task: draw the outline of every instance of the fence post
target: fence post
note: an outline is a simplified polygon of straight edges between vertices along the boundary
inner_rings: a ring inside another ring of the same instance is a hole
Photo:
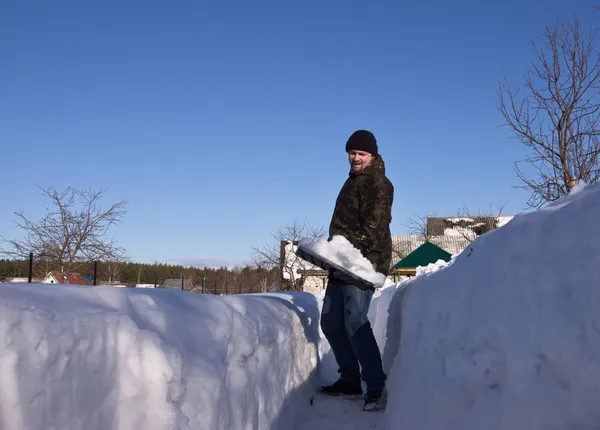
[[[33,252],[30,252],[29,255],[29,259],[28,278],[28,283],[31,283],[32,281],[32,272],[33,256]]]
[[[157,274],[155,270],[154,275],[154,288],[157,288]]]
[[[217,280],[215,280],[214,287],[214,294],[217,295]]]
[[[201,288],[201,293],[204,294],[204,283],[205,279],[206,278],[202,277]]]
[[[97,284],[97,261],[94,261],[94,270],[93,281],[93,285],[96,286]]]
[[[184,291],[184,276],[182,273],[181,278],[181,290]]]

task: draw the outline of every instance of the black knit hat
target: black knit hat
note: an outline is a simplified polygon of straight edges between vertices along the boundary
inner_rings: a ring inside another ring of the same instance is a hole
[[[374,156],[378,155],[378,149],[377,142],[374,135],[370,132],[366,130],[357,130],[351,135],[346,144],[346,152],[349,152],[351,150],[358,150],[368,152]]]

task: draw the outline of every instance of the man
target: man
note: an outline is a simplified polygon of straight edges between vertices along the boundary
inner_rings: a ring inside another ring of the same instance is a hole
[[[392,246],[390,228],[394,187],[385,174],[385,165],[378,151],[377,141],[371,131],[359,130],[351,135],[346,145],[351,171],[337,198],[329,230],[329,240],[335,235],[342,235],[372,263],[375,270],[387,275],[390,266]],[[367,390],[364,401],[363,410],[375,410],[384,408],[387,398],[385,386],[386,375],[383,371],[380,352],[367,316],[374,290],[359,288],[335,277],[333,272],[329,277],[321,317],[321,327],[330,344],[339,367],[340,379],[332,385],[321,387],[321,393],[332,395],[362,395],[360,365]]]

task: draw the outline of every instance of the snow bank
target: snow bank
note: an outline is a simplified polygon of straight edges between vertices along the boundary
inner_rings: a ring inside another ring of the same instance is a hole
[[[291,428],[315,388],[310,386],[317,363],[318,323],[318,305],[314,296],[304,293],[218,297],[158,289],[124,289],[36,284],[26,285],[0,284],[0,426],[3,430],[90,429],[151,430],[180,429],[260,429]]]
[[[590,429],[600,427],[600,274],[600,223],[600,185],[582,188],[542,210],[517,216],[501,228],[479,237],[447,267],[434,273],[424,275],[396,290],[404,295],[399,309],[390,308],[391,322],[401,314],[402,339],[389,376],[389,401],[385,416],[389,428],[396,428],[397,423],[408,429],[462,430],[501,429],[519,430]],[[390,332],[387,347],[394,341],[394,333]]]
[[[416,269],[416,276],[418,277],[427,274],[435,272],[442,268],[443,268],[451,264],[452,260],[449,262],[447,262],[441,259],[440,259],[434,263],[431,263],[426,266],[418,266]]]

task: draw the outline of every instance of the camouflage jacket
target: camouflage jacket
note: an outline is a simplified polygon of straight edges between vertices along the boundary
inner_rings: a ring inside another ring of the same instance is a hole
[[[342,235],[360,251],[373,264],[375,271],[388,275],[392,254],[392,245],[390,227],[394,189],[392,183],[385,175],[385,165],[383,159],[378,154],[361,173],[356,174],[351,171],[337,198],[329,230],[329,239],[336,235]]]

